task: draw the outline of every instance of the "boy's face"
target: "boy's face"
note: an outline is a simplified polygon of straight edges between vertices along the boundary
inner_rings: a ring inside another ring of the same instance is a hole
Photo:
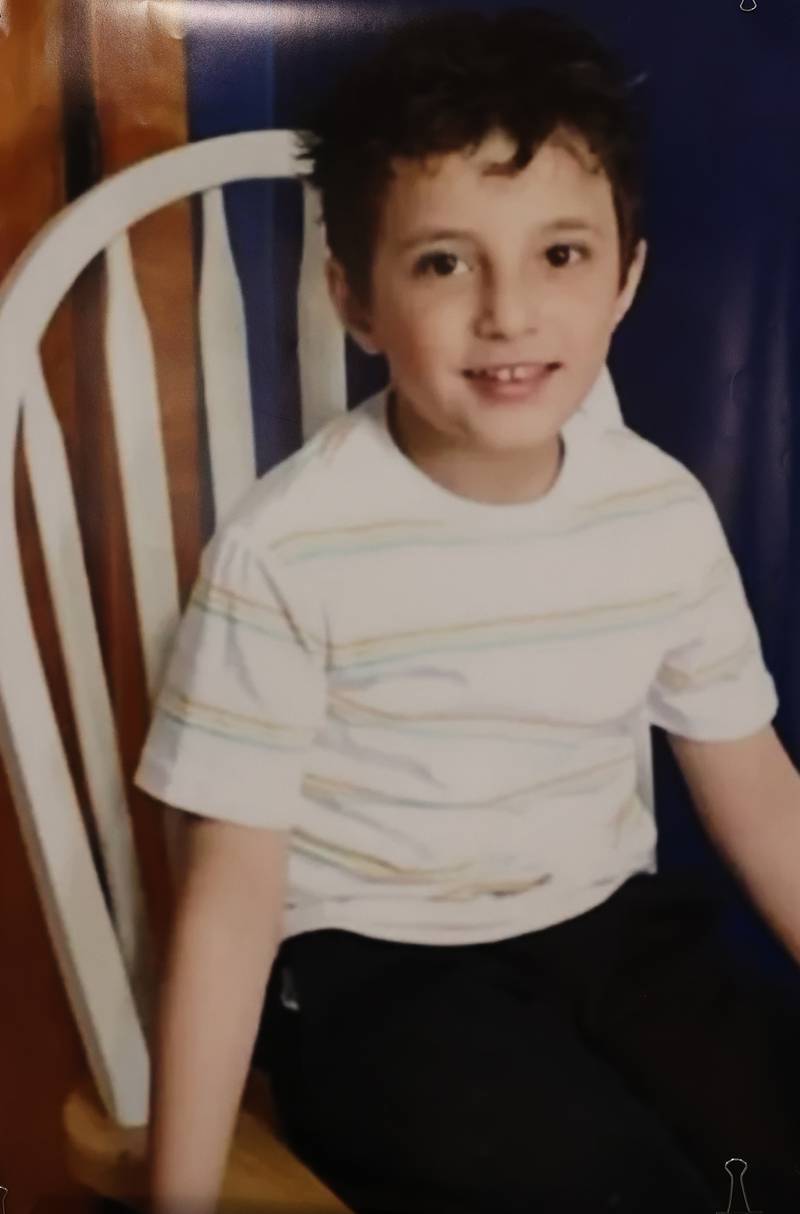
[[[372,298],[365,308],[355,299],[337,262],[329,263],[329,286],[343,321],[364,349],[386,354],[397,401],[396,427],[408,456],[449,488],[480,500],[524,500],[546,491],[558,470],[559,430],[587,396],[606,360],[613,332],[634,299],[647,249],[642,241],[624,289],[619,293],[619,239],[610,183],[604,174],[591,175],[568,150],[551,139],[525,169],[512,175],[485,174],[486,166],[506,162],[516,149],[512,141],[498,130],[475,151],[441,155],[427,163],[399,159],[386,193],[372,263]],[[503,383],[509,372],[499,368],[517,368],[521,383]],[[555,227],[570,218],[592,227]],[[540,364],[560,364],[543,375]]]

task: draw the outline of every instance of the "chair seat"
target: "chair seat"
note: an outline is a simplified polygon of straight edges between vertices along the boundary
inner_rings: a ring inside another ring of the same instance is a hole
[[[226,1170],[219,1208],[221,1214],[243,1214],[243,1210],[255,1214],[349,1214],[348,1210],[294,1155],[279,1135],[268,1078],[255,1068],[249,1073]],[[74,1178],[92,1192],[118,1200],[140,1211],[146,1208],[147,1179],[145,1158],[147,1126],[123,1127],[110,1120],[98,1099],[88,1075],[68,1097],[63,1109],[68,1167]]]

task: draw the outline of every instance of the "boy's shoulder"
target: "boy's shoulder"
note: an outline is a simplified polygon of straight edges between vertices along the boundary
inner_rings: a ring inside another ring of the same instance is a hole
[[[378,403],[378,397],[372,397],[325,423],[299,448],[259,477],[234,508],[221,522],[211,542],[222,534],[231,535],[259,550],[267,548],[279,551],[295,538],[326,527],[347,513],[347,505],[357,485],[363,488],[364,462],[379,460],[381,448],[374,440],[374,411]]]
[[[713,499],[700,478],[677,457],[625,424],[602,431],[602,447],[591,474],[591,486],[584,495],[584,513],[590,517],[630,523],[641,532],[641,557],[647,553],[656,560],[677,559],[702,566],[725,551],[727,538]]]
[[[708,492],[699,478],[679,459],[625,424],[604,429],[600,437],[603,450],[594,462],[593,489],[603,488],[610,493],[621,492],[663,493],[673,500],[676,495],[683,501],[695,504],[700,511],[706,510],[710,502]]]

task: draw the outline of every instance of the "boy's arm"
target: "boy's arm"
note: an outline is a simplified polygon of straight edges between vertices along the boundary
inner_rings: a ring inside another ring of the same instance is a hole
[[[750,736],[732,741],[697,741],[670,734],[668,738],[699,815],[716,846],[747,891],[764,918],[800,965],[800,776],[771,725]]]
[[[210,1214],[216,1208],[259,1023],[266,985],[280,941],[286,866],[286,833],[187,815],[184,863],[164,971],[160,985],[154,1043],[148,1146],[149,1187],[152,1214]]]

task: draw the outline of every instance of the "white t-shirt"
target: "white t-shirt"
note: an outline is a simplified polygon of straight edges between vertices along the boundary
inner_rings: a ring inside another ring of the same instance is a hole
[[[539,929],[579,914],[602,902],[635,871],[655,871],[656,822],[638,793],[634,731],[642,713],[670,732],[694,739],[731,739],[752,733],[772,721],[778,702],[742,584],[715,509],[702,485],[681,463],[623,425],[605,429],[580,409],[563,428],[565,456],[555,486],[536,502],[488,505],[448,492],[399,451],[387,427],[385,390],[328,424],[258,481],[204,552],[199,578],[177,635],[136,779],[141,788],[174,807],[254,827],[291,829],[284,936],[331,926],[391,940],[437,944],[488,941]]]

